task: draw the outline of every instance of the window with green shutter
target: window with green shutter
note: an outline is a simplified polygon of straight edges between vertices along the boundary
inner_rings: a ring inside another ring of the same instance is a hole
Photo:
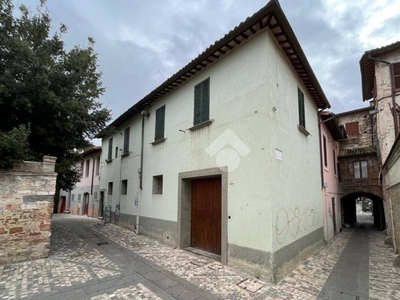
[[[123,150],[123,154],[127,154],[129,153],[129,149],[130,133],[130,127],[129,127],[124,130],[124,141]]]
[[[210,116],[209,104],[210,94],[210,77],[202,82],[195,86],[194,97],[194,126],[204,122],[208,121]]]
[[[306,128],[305,117],[304,99],[304,93],[298,87],[298,101],[299,119],[299,125],[305,128]]]
[[[113,138],[110,138],[108,142],[108,159],[106,160],[110,161],[112,160],[112,156],[113,142]]]
[[[156,110],[156,115],[155,134],[155,142],[164,138],[165,120],[165,105]]]

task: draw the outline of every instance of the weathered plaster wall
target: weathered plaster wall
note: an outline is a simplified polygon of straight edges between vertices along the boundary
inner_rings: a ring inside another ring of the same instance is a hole
[[[55,191],[56,177],[56,173],[54,173],[55,157],[44,156],[42,163],[38,162],[25,162],[16,164],[12,171],[0,171],[0,263],[13,262],[44,257],[48,256],[50,241],[51,215],[53,211],[53,199]]]
[[[238,249],[251,249],[258,252],[259,272],[269,271],[260,267],[275,252],[300,240],[305,241],[298,244],[297,251],[286,252],[285,261],[290,260],[300,251],[317,242],[312,233],[321,232],[319,239],[323,240],[322,227],[321,184],[319,153],[318,112],[316,105],[284,56],[273,42],[267,32],[253,39],[170,94],[150,107],[150,117],[145,119],[144,145],[143,190],[139,188],[141,130],[142,116],[135,116],[117,129],[117,133],[113,135],[113,148],[122,146],[124,128],[131,126],[130,155],[123,158],[119,156],[106,164],[107,150],[103,151],[100,189],[107,190],[109,182],[113,182],[113,193],[105,196],[114,213],[118,204],[121,213],[146,218],[177,222],[178,211],[179,173],[218,167],[216,157],[208,154],[205,149],[229,129],[251,150],[246,156],[240,156],[239,168],[228,172],[228,202],[227,206],[228,228],[228,247],[233,246],[230,254],[243,261],[250,256]],[[193,86],[210,77],[210,118],[214,120],[211,125],[194,131],[186,130],[193,126]],[[157,145],[150,145],[154,140],[155,110],[166,104],[165,127],[165,142]],[[306,127],[311,135],[305,136],[298,128],[298,86],[305,94]],[[151,194],[154,175],[163,175],[163,195]],[[128,196],[119,195],[120,181],[128,178]],[[154,235],[163,240],[166,235],[154,230]],[[233,149],[229,139],[222,149]],[[102,148],[108,149],[108,137],[103,140]],[[128,226],[135,227],[130,217]]]
[[[324,135],[327,142],[327,166],[325,166],[323,144],[321,145],[322,153],[322,158],[323,178],[324,186],[322,190],[322,200],[323,212],[324,232],[325,240],[328,241],[336,234],[341,226],[341,208],[340,203],[339,180],[338,160],[339,148],[339,144],[334,140],[325,123],[321,123],[321,143],[323,140]],[[336,233],[335,230],[335,224],[336,226]]]

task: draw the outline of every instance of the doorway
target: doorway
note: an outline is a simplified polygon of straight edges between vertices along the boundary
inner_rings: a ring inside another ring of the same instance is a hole
[[[213,168],[193,171],[179,173],[178,202],[178,225],[177,246],[181,249],[187,249],[213,258],[219,260],[226,265],[228,261],[227,226],[228,221],[227,210],[227,198],[228,192],[227,188],[228,174],[224,168]]]
[[[89,207],[89,193],[85,193],[84,196],[84,210],[83,214],[85,215],[89,215],[88,211]]]
[[[102,218],[103,217],[104,203],[104,191],[100,191],[99,207],[98,216]]]
[[[197,179],[192,181],[191,195],[192,199],[191,210],[191,247],[192,247],[219,255],[221,254],[221,180],[220,176],[215,178]]]
[[[60,206],[59,213],[63,213],[65,211],[66,201],[66,196],[61,196]]]

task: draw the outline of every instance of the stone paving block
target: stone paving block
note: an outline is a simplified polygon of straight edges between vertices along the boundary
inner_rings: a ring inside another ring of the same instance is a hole
[[[165,290],[167,293],[171,295],[175,298],[179,300],[194,300],[199,298],[199,295],[190,290],[183,286],[179,284]]]
[[[167,276],[158,271],[153,271],[148,273],[143,274],[144,277],[151,281],[154,281],[159,280],[166,277]]]
[[[122,280],[122,278],[115,278],[117,279],[113,279],[106,281],[100,282],[100,283],[87,286],[84,287],[85,292],[89,295],[95,293],[100,292],[98,291],[105,290],[110,288],[114,288],[118,286],[124,286],[126,285],[125,281]]]
[[[133,274],[121,276],[121,278],[126,284],[130,285],[139,280],[144,280],[145,278],[141,275],[137,273],[133,273]]]
[[[175,281],[167,277],[165,278],[164,278],[154,281],[154,284],[163,289],[167,289],[179,284]]]

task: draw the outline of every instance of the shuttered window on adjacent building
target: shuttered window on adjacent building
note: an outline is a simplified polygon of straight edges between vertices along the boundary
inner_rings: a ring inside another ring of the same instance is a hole
[[[393,84],[395,90],[400,90],[400,62],[398,63],[396,63],[392,64]]]
[[[298,87],[298,101],[299,119],[299,125],[305,128],[306,128],[305,117],[304,97],[304,93]]]
[[[130,127],[129,127],[124,130],[124,141],[123,150],[123,154],[128,154],[129,152],[130,133]]]
[[[113,142],[113,138],[110,138],[108,142],[108,160],[110,161],[112,160],[112,156]]]
[[[359,135],[359,122],[350,122],[345,124],[346,129],[346,133],[351,136],[355,136]]]
[[[156,110],[156,115],[155,134],[155,142],[164,138],[165,120],[165,105]]]
[[[194,126],[207,121],[209,120],[209,116],[210,108],[209,110],[210,94],[210,77],[202,82],[195,86],[194,97]]]

